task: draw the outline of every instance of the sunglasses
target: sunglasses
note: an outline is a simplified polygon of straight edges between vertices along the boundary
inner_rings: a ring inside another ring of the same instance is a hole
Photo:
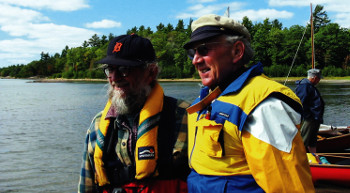
[[[137,67],[121,66],[108,66],[104,68],[104,72],[107,77],[110,77],[110,74],[114,72],[116,72],[118,76],[125,77],[127,77],[130,73],[132,71],[136,69],[137,68],[144,68],[142,67]]]
[[[215,45],[222,44],[226,44],[226,45],[230,44],[228,42],[224,43],[220,42],[210,42],[208,43],[204,43],[199,45],[195,48],[188,49],[187,52],[188,57],[192,60],[193,59],[195,54],[197,53],[202,56],[206,56],[208,54],[209,50],[213,50]]]

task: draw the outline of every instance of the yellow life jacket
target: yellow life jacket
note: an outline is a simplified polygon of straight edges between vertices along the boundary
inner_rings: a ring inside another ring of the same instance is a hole
[[[158,149],[157,138],[160,115],[163,107],[163,99],[164,95],[163,90],[159,84],[157,83],[153,88],[144,105],[140,112],[140,114],[137,140],[136,145],[135,152],[136,172],[135,179],[142,179],[148,176],[153,175],[157,176],[156,168],[158,156]],[[95,171],[95,181],[99,186],[103,186],[110,183],[107,176],[102,159],[103,153],[104,137],[106,136],[110,121],[109,119],[106,119],[106,115],[112,103],[108,101],[102,113],[101,119],[97,136],[97,141],[94,154]]]

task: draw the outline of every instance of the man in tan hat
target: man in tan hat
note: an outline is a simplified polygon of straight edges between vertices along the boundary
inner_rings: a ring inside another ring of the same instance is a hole
[[[87,132],[85,143],[81,173],[78,188],[79,193],[95,192],[112,193],[149,193],[187,193],[187,188],[185,180],[189,172],[187,157],[187,119],[185,108],[188,107],[188,103],[164,95],[163,88],[157,83],[158,68],[154,49],[149,39],[134,35],[121,35],[111,40],[107,52],[107,56],[97,63],[101,63],[109,83],[108,94],[109,98],[103,111],[95,116]]]
[[[239,23],[229,18],[216,15],[205,15],[192,23],[192,30],[191,39],[184,46],[198,72],[204,86],[201,91],[199,96],[187,110],[189,114],[188,129],[189,165],[192,170],[187,180],[189,192],[195,193],[216,192],[315,192],[311,178],[306,152],[298,129],[300,125],[302,108],[299,98],[289,88],[271,80],[262,74],[263,70],[261,63],[246,68],[254,54],[250,44],[250,35],[247,29]]]

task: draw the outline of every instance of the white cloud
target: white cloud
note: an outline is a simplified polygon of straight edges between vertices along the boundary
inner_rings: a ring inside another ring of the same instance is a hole
[[[14,39],[8,40],[4,40],[0,41],[0,50],[3,57],[6,56],[11,58],[11,56],[15,56],[18,58],[23,58],[33,55],[31,54],[35,54],[35,50],[33,49],[28,49],[28,47],[36,46],[36,43],[18,38]],[[36,54],[38,54],[37,51]]]
[[[269,6],[309,6],[310,4],[310,2],[309,1],[301,0],[269,0],[268,2]]]
[[[310,6],[310,3],[312,3],[314,9],[316,5],[322,5],[327,9],[325,10],[334,11],[340,11],[340,12],[344,9],[348,9],[349,11],[348,5],[349,1],[347,0],[314,0],[310,1],[300,0],[269,0],[268,5],[271,6],[288,6],[301,7]]]
[[[210,14],[212,13],[220,15],[224,15],[225,10],[229,7],[230,7],[230,17],[236,20],[242,20],[244,16],[248,16],[250,20],[255,21],[263,20],[267,18],[272,19],[288,19],[293,17],[295,15],[291,12],[285,11],[281,11],[274,9],[262,9],[256,10],[250,9],[246,10],[244,9],[245,3],[233,2],[232,3],[216,4],[211,5],[197,4],[192,6],[188,8],[186,13],[182,13],[177,16],[177,18],[183,19],[190,18],[196,18],[206,14]]]
[[[47,9],[61,11],[73,11],[85,8],[88,8],[89,6],[86,1],[86,0],[39,0],[0,0],[0,3],[8,4],[8,5],[25,7],[29,8],[40,9]]]
[[[90,38],[94,34],[96,34],[96,32],[80,28],[73,27],[62,25],[58,25],[51,23],[46,24],[30,24],[26,26],[13,26],[10,30],[19,31],[25,31],[20,34],[16,34],[24,36],[24,38],[9,39],[0,41],[0,50],[2,57],[1,57],[0,65],[10,65],[22,63],[26,64],[33,60],[36,60],[41,52],[47,52],[51,55],[56,53],[60,53],[67,44],[70,47],[76,47],[81,46],[82,42]],[[27,30],[23,30],[24,27]]]
[[[330,1],[324,4],[323,3],[324,9],[322,9],[328,13],[333,13],[334,17],[330,17],[331,21],[337,23],[341,26],[346,28],[350,28],[350,10],[349,1],[347,0],[339,0],[335,1]]]
[[[28,60],[24,58],[26,58],[31,57],[31,54],[24,53],[18,54],[14,53],[0,53],[0,58],[5,58],[9,65],[7,65],[5,62],[2,66],[0,63],[0,68],[2,68],[2,67],[17,64],[27,64],[28,62]],[[37,54],[39,58],[39,53],[37,53]]]
[[[335,23],[337,23],[341,26],[345,28],[348,28],[349,30],[350,26],[350,13],[340,13],[336,14],[334,19],[333,19]]]
[[[0,3],[0,26],[5,25],[19,24],[23,23],[32,22],[49,21],[49,18],[36,11],[28,9],[22,9],[18,7],[15,7],[3,4]]]
[[[272,19],[270,20],[277,19],[287,19],[292,18],[294,14],[290,12],[286,11],[280,11],[273,9],[262,9],[258,10],[250,10],[236,11],[230,14],[236,20],[242,20],[243,17],[246,16],[251,20],[254,21],[259,21],[264,20],[267,18]]]
[[[237,10],[242,8],[245,4],[246,3],[233,2],[231,3],[213,4],[211,5],[197,4],[190,7],[189,7],[187,12],[178,14],[176,17],[176,18],[180,19],[197,18],[204,15],[209,14],[214,14],[223,15],[228,6],[229,7],[230,7],[232,13],[232,9]]]
[[[39,58],[41,52],[47,52],[52,55],[56,53],[60,53],[65,46],[74,47],[80,46],[84,40],[91,38],[96,32],[92,30],[64,25],[60,25],[50,22],[50,19],[41,13],[37,11],[26,8],[17,7],[8,4],[4,4],[5,0],[0,0],[0,30],[13,37],[0,40],[0,67],[17,64],[26,64]]]
[[[89,28],[110,28],[121,27],[121,22],[117,22],[112,20],[103,19],[103,20],[90,23],[85,24],[86,27]]]
[[[337,23],[341,26],[346,28],[350,28],[350,6],[348,6],[349,2],[348,0],[313,0],[310,2],[302,0],[287,0],[283,1],[279,0],[269,0],[269,5],[272,6],[284,6],[305,7],[310,6],[311,2],[313,6],[313,10],[317,5],[321,5],[325,8],[322,9],[327,12],[329,17],[330,18],[332,22]],[[334,15],[331,18],[330,15]]]

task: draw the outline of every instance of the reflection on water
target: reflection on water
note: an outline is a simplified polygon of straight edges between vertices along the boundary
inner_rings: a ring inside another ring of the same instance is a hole
[[[81,160],[81,151],[83,147],[84,135],[91,119],[103,106],[105,101],[105,89],[103,84],[78,84],[60,83],[40,84],[24,83],[27,81],[21,80],[0,80],[0,120],[0,192],[76,192],[76,187]]]
[[[0,192],[76,192],[80,168],[84,138],[86,130],[93,116],[102,109],[106,101],[106,86],[102,83],[29,83],[25,80],[8,80],[0,79],[0,188]],[[318,87],[326,103],[325,123],[336,125],[349,125],[350,102],[348,98],[350,91],[350,83],[345,84],[320,84]],[[162,82],[165,94],[178,98],[182,98],[192,102],[198,96],[200,87],[198,82]],[[290,88],[294,89],[294,85],[289,83]]]

